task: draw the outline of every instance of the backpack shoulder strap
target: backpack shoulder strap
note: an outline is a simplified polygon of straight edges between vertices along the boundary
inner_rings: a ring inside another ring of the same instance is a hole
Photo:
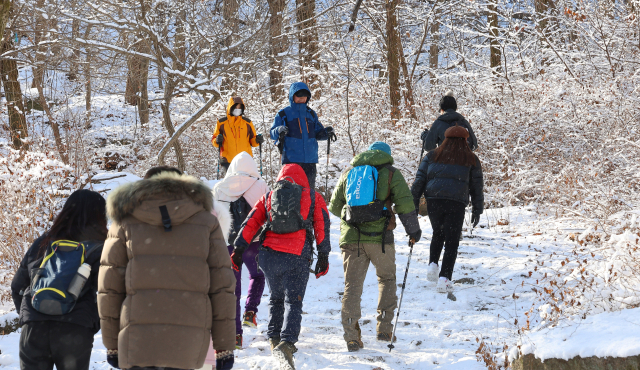
[[[285,111],[286,110],[282,109],[278,112],[278,114],[283,120],[286,126],[287,124],[288,126],[288,123]]]
[[[82,242],[82,243],[85,247],[85,261],[89,259],[90,256],[94,254],[94,252],[98,251],[102,251],[104,243],[98,242]]]
[[[308,107],[307,106],[307,110],[312,116],[316,121],[318,121],[318,117],[317,114],[312,108]]]
[[[227,120],[227,116],[226,116],[219,118],[218,121],[219,122],[221,123],[226,121]]]
[[[315,200],[316,196],[315,189],[310,189],[310,200],[311,202],[309,212],[307,219],[308,221],[309,219],[312,224],[313,222],[313,218],[315,210]]]

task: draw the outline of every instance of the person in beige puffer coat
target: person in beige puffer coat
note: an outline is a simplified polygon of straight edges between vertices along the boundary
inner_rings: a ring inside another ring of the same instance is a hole
[[[126,369],[133,367],[163,367],[183,369],[202,368],[209,345],[210,337],[217,352],[232,351],[235,347],[235,280],[225,240],[217,218],[212,214],[213,200],[210,188],[202,182],[171,167],[156,167],[147,172],[145,179],[119,187],[110,194],[107,201],[107,212],[112,222],[103,250],[98,278],[98,304],[103,342],[108,351],[107,358],[110,365]],[[234,355],[230,353],[231,363]]]

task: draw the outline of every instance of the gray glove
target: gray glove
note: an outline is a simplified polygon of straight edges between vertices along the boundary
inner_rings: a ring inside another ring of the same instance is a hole
[[[264,142],[264,138],[262,134],[258,134],[256,137],[256,141],[258,144],[262,144]]]
[[[216,138],[216,142],[219,146],[220,145],[223,143],[224,137],[223,139],[223,134],[219,134]]]

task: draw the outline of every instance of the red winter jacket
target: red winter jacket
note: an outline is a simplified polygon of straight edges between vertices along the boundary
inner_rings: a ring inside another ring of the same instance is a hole
[[[256,203],[244,223],[233,246],[245,250],[266,221],[267,214],[265,208],[265,201],[267,205],[266,209],[271,210],[271,192],[269,192]],[[314,232],[318,253],[329,253],[331,248],[329,238],[330,221],[326,205],[322,197],[316,191],[313,219]],[[301,255],[305,244],[306,230],[303,229],[292,233],[284,234],[276,234],[268,230],[263,245],[273,250],[297,255]],[[301,166],[297,164],[285,164],[281,169],[277,179],[279,181],[289,176],[295,183],[304,187],[302,194],[300,211],[304,219],[308,220],[311,203],[309,184],[306,175]]]

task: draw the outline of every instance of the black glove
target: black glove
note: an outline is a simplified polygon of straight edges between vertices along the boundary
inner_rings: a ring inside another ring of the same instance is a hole
[[[223,134],[219,134],[216,138],[216,142],[218,145],[222,145],[224,138],[223,139]]]
[[[475,212],[472,212],[471,223],[475,229],[480,220],[480,214]]]
[[[426,129],[421,133],[420,137],[421,141],[425,141],[429,131],[429,129]]]
[[[216,369],[219,370],[230,370],[233,368],[234,362],[234,355],[233,351],[216,351]]]
[[[316,263],[315,272],[315,274],[316,278],[320,278],[320,277],[325,275],[328,273],[329,267],[328,254],[326,253],[318,253],[318,259]]]
[[[409,235],[410,239],[413,239],[414,243],[417,243],[421,238],[422,233],[421,229],[418,229],[418,230],[410,234]]]
[[[118,350],[107,350],[107,361],[110,366],[117,369],[120,369],[119,365],[118,354]]]
[[[239,272],[242,266],[243,262],[242,255],[244,251],[245,250],[240,250],[236,248],[231,255],[232,267],[234,270]]]
[[[334,130],[331,126],[327,126],[326,125],[325,130],[327,136],[332,136],[330,135],[334,134]]]
[[[285,125],[278,127],[278,133],[280,137],[281,137],[287,134],[289,131],[288,127]]]
[[[262,134],[258,134],[255,139],[258,144],[262,144],[264,142],[264,138]]]

